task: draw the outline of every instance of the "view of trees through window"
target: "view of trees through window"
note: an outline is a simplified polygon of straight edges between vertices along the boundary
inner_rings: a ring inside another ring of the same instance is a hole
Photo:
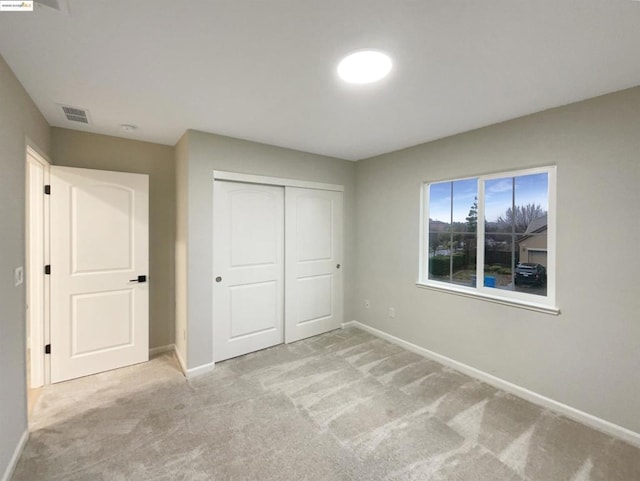
[[[547,246],[548,174],[546,173],[482,179],[466,179],[430,184],[428,192],[428,279],[468,286],[477,286],[477,260],[479,248],[484,255],[484,271],[481,286],[546,296],[547,264]],[[484,210],[484,233],[479,235],[478,220],[480,210]],[[479,199],[479,187],[485,194]]]
[[[476,275],[477,230],[478,212],[477,206],[478,186],[478,179],[466,179],[456,181],[431,184],[429,191],[429,204],[430,208],[429,223],[429,278],[453,283],[470,284]]]

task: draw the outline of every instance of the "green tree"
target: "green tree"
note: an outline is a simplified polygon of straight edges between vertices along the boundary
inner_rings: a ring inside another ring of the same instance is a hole
[[[478,213],[478,208],[477,197],[475,197],[474,202],[470,208],[468,215],[466,218],[469,233],[470,232],[476,232],[477,228]]]

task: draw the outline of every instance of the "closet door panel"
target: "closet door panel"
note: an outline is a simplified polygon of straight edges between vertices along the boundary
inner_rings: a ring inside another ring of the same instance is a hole
[[[285,210],[286,220],[285,243],[286,247],[285,342],[292,342],[339,328],[343,321],[343,277],[342,272],[343,238],[343,192],[287,187],[285,195]]]
[[[284,191],[282,187],[219,181],[214,181],[214,361],[224,360],[278,344],[283,343],[284,273]]]

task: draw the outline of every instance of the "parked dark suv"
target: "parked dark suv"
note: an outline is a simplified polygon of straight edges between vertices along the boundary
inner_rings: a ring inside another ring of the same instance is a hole
[[[540,286],[545,286],[547,279],[546,269],[543,265],[535,263],[521,263],[516,266],[515,271],[514,282],[516,285],[523,284],[528,284]]]

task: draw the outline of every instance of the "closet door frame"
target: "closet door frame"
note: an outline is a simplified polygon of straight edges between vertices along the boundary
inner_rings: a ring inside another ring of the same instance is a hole
[[[285,178],[264,176],[225,171],[213,170],[213,180],[230,181],[287,187],[293,187],[323,190],[344,192],[344,185],[322,183]]]
[[[228,181],[245,183],[250,184],[257,184],[287,187],[291,187],[329,191],[344,192],[344,186],[341,185],[298,180],[285,178],[264,176],[225,171],[213,170],[213,181]],[[212,297],[213,293],[214,283],[212,278]],[[287,294],[285,287],[285,299]],[[341,243],[344,245],[344,238]],[[287,321],[285,316],[285,326]],[[211,320],[215,323],[215,318]],[[285,342],[287,337],[285,332]],[[286,277],[285,279],[285,285],[286,287]]]

